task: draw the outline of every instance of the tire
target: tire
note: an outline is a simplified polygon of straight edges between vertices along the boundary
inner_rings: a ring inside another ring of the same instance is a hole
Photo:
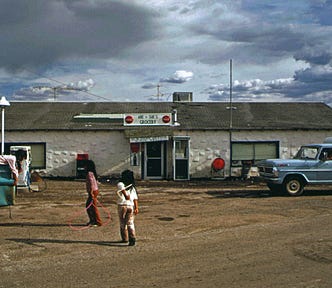
[[[283,190],[291,196],[299,196],[303,194],[305,184],[304,184],[303,180],[296,176],[292,176],[287,178],[286,178],[283,185]]]

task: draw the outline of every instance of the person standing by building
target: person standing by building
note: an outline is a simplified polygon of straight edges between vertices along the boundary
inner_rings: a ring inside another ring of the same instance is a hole
[[[22,150],[24,149],[20,149],[15,152],[17,169],[18,169],[18,185],[22,185],[27,186],[30,184],[29,172],[29,168],[30,164],[28,161],[27,157],[28,151]]]
[[[86,179],[86,189],[88,194],[88,198],[86,202],[87,213],[89,217],[89,220],[88,225],[95,226],[101,226],[102,222],[100,216],[97,206],[97,197],[99,193],[97,179],[97,175],[96,171],[95,164],[92,160],[87,160],[86,165],[86,173],[87,171]]]
[[[137,193],[135,187],[131,184],[126,187],[123,182],[119,182],[117,185],[118,190],[117,193],[118,198],[117,202],[118,206],[118,211],[120,227],[120,232],[121,238],[123,243],[127,243],[129,240],[129,246],[134,246],[136,242],[136,234],[134,221],[135,215],[139,214],[138,213],[138,198]]]

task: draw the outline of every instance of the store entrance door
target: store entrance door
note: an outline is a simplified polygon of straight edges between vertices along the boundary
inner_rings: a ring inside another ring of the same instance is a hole
[[[174,141],[173,148],[174,146],[173,155],[174,162],[173,166],[174,168],[173,173],[174,171],[173,178],[175,180],[189,180],[189,138],[187,137],[174,137]]]
[[[144,173],[147,179],[163,179],[165,174],[164,170],[164,142],[160,141],[158,142],[146,142],[145,145],[145,173]]]

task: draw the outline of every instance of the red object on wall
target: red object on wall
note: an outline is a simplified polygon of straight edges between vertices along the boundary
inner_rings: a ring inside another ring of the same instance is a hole
[[[134,153],[138,153],[140,148],[140,147],[139,143],[131,143],[130,146],[131,152]]]
[[[170,120],[170,116],[166,115],[165,114],[162,118],[162,121],[165,123],[169,123],[171,119]]]
[[[88,160],[89,158],[89,157],[88,153],[83,153],[81,154],[77,154],[76,160]]]
[[[129,124],[133,123],[134,119],[134,117],[130,115],[129,115],[125,117],[125,122]]]
[[[225,163],[224,159],[220,158],[215,158],[217,159],[214,159],[212,163],[212,167],[215,171],[219,171],[223,169],[225,167]]]

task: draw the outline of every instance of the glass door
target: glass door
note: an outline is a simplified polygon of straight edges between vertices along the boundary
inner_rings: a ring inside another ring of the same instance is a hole
[[[145,172],[146,178],[153,179],[162,179],[164,175],[164,142],[149,142],[145,143],[146,148],[145,151]]]
[[[174,141],[173,160],[174,158],[174,174],[173,176],[174,180],[189,180],[189,139],[185,138],[175,138]]]

